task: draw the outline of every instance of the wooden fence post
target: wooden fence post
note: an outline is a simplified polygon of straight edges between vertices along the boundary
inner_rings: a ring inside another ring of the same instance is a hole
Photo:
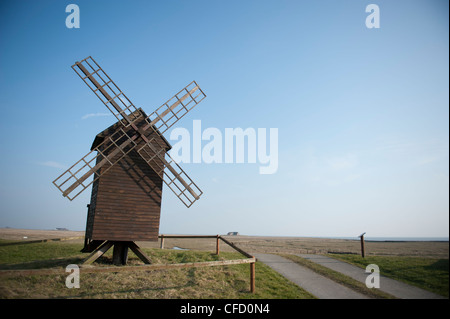
[[[364,237],[365,233],[364,233],[359,236],[361,240],[361,252],[362,258],[365,258],[365,252],[364,241]]]
[[[253,293],[255,292],[255,263],[253,262],[254,263],[250,263],[250,292]]]
[[[216,242],[216,254],[219,255],[220,250],[219,245],[219,241],[220,237],[221,236],[217,235]]]
[[[161,238],[160,249],[164,249],[164,235],[161,235]]]

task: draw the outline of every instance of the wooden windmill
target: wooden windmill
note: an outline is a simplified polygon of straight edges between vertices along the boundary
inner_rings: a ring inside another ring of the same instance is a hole
[[[184,116],[206,97],[206,96],[194,80],[148,116],[134,105],[95,61],[91,56],[80,62],[76,62],[72,67],[81,78],[113,114],[117,118],[117,122],[97,135],[93,143],[91,151],[52,182],[62,192],[63,196],[72,200],[92,184],[92,193],[88,211],[84,252],[93,252],[86,262],[92,262],[114,245],[113,260],[115,264],[126,264],[128,248],[132,249],[145,263],[150,263],[149,258],[140,250],[135,241],[158,241],[162,188],[163,181],[188,208],[202,195],[202,191],[170,156],[167,152],[171,147],[162,134]]]

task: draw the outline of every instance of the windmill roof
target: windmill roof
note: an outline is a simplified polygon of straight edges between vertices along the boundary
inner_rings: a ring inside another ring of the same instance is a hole
[[[97,134],[95,138],[91,147],[91,150],[95,149],[98,145],[102,143],[105,138],[106,137],[111,135],[115,132],[120,128],[123,127],[121,121],[117,121],[117,122],[113,124],[101,132]],[[136,117],[139,118],[142,116],[142,122],[147,117],[146,113],[140,108],[131,114],[136,115],[138,114],[136,113],[140,113],[141,114]],[[162,134],[159,134],[161,138],[167,146],[167,150],[171,150],[171,146],[170,144]],[[155,131],[159,132],[159,129],[158,131],[154,125],[153,127]]]

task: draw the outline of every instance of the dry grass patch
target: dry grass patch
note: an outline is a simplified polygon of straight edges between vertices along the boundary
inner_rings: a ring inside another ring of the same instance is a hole
[[[0,298],[100,298],[104,299],[117,298],[123,299],[128,298],[139,299],[144,298],[161,299],[184,298],[194,299],[209,298],[233,299],[238,298],[279,298],[283,299],[306,298],[314,298],[310,294],[286,279],[262,263],[256,262],[256,292],[252,294],[249,290],[250,284],[250,268],[249,264],[222,266],[144,271],[93,273],[84,273],[80,268],[80,288],[67,288],[65,284],[66,277],[70,273],[60,275],[0,276]],[[1,247],[0,269],[21,269],[48,268],[64,270],[68,264],[80,263],[87,254],[79,254],[82,244],[73,244],[61,242],[44,243]],[[223,252],[218,256],[213,253],[205,251],[186,251],[151,249],[146,248],[145,252],[155,264],[199,262],[235,259],[244,258],[239,253]],[[95,267],[111,267],[112,252],[108,252],[94,263]],[[139,265],[143,263],[130,251],[128,265]]]

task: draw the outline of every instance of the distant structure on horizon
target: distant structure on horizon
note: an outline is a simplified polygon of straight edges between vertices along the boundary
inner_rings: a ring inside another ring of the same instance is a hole
[[[237,232],[228,232],[227,235],[230,236],[236,236],[240,234]]]

